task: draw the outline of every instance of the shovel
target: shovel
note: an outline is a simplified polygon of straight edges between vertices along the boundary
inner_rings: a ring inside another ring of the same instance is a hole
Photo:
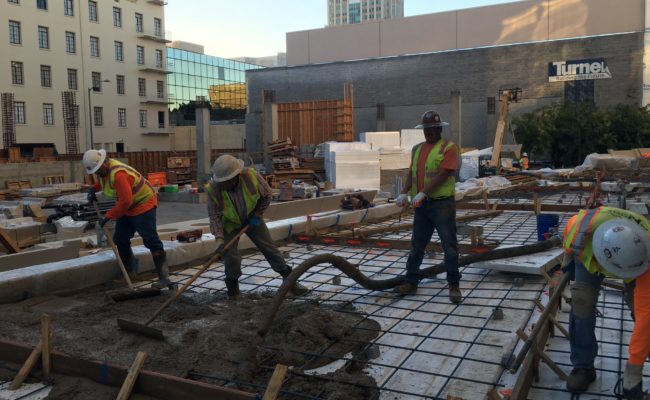
[[[162,330],[150,327],[150,323],[154,320],[173,302],[180,297],[198,277],[204,273],[215,262],[221,259],[223,255],[232,245],[236,243],[241,236],[248,230],[249,226],[245,225],[236,236],[231,239],[224,247],[223,252],[215,253],[209,260],[205,262],[197,272],[171,297],[143,324],[136,323],[131,321],[121,319],[117,319],[118,326],[122,329],[154,338],[160,340],[164,340],[164,336]]]
[[[129,287],[127,290],[118,290],[107,293],[113,300],[117,302],[134,299],[151,297],[160,295],[160,289],[152,288],[135,289],[128,274],[119,254],[119,252],[106,226],[102,227],[105,236],[112,249],[121,271],[126,282]],[[99,220],[101,220],[101,215],[96,201],[92,201]]]

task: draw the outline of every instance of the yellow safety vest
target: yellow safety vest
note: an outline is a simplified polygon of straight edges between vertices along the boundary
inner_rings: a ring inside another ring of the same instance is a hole
[[[204,186],[211,199],[222,212],[222,224],[225,231],[228,234],[240,229],[245,221],[241,221],[238,213],[230,196],[227,191],[219,189],[218,184],[211,182]],[[243,186],[243,194],[246,207],[246,214],[250,215],[257,205],[261,197],[261,188],[254,168],[244,168],[239,176],[241,185]]]
[[[106,177],[99,177],[100,184],[104,195],[109,198],[117,198],[117,194],[114,188],[115,177],[118,172],[124,172],[135,179],[132,187],[132,193],[133,197],[129,210],[143,204],[156,195],[156,193],[149,182],[136,170],[130,166],[114,159],[109,159],[109,175]]]
[[[454,145],[453,142],[444,139],[440,139],[434,146],[427,158],[425,164],[425,174],[424,187],[428,186],[433,178],[438,172],[441,164],[444,158],[444,153]],[[434,189],[433,193],[426,193],[429,198],[434,199],[438,199],[452,197],[455,195],[455,174],[451,174],[444,182]],[[418,161],[424,142],[416,146],[412,159],[412,178],[411,197],[416,196],[418,192],[417,183]]]
[[[584,265],[587,270],[593,274],[599,273],[607,276],[614,277],[610,274],[601,266],[593,255],[592,236],[596,229],[606,221],[618,218],[623,218],[631,220],[650,233],[650,221],[641,215],[630,211],[612,207],[603,206],[593,209],[579,211],[575,220],[571,221],[571,225],[565,230],[566,234],[563,240],[563,245],[565,252],[571,254]]]

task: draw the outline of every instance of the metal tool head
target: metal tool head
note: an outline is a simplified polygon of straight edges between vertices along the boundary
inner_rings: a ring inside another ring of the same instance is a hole
[[[120,329],[135,333],[141,334],[158,340],[166,340],[162,331],[145,325],[126,320],[121,319],[117,319],[117,322]]]

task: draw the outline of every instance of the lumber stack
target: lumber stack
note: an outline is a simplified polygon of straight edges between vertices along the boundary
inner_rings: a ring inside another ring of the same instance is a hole
[[[299,168],[300,164],[298,158],[296,157],[297,151],[297,147],[292,144],[290,139],[286,139],[273,142],[274,143],[269,144],[269,151],[272,158],[274,171],[291,170]]]

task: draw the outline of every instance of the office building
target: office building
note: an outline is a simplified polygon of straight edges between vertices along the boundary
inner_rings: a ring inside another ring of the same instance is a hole
[[[54,143],[59,153],[81,153],[91,146],[112,151],[162,150],[167,148],[169,129],[167,122],[166,61],[164,56],[166,40],[164,34],[164,2],[160,0],[133,1],[61,0],[9,0],[0,2],[0,14],[4,15],[6,26],[0,39],[0,50],[6,57],[0,69],[0,82],[3,141],[3,148],[16,143]]]
[[[328,0],[328,25],[331,26],[351,24],[356,24],[369,21],[382,20],[404,16],[404,0]]]

